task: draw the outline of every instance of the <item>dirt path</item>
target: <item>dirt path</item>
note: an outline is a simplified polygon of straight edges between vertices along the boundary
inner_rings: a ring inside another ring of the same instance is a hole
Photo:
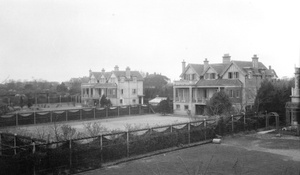
[[[276,137],[276,135],[274,134],[259,134],[255,133],[257,134],[252,134],[244,136],[227,137],[223,139],[223,145],[238,147],[240,147],[244,148],[248,150],[258,151],[270,153],[278,155],[281,155],[283,160],[288,160],[299,161],[300,163],[300,139],[299,137],[291,136],[286,136],[284,135],[280,137]]]

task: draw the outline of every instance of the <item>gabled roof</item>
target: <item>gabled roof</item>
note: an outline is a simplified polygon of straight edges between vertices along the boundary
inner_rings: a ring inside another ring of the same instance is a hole
[[[103,72],[105,73],[101,72],[92,72],[92,73],[97,80],[100,80],[102,75],[105,75],[103,76],[107,79],[111,76],[111,72]]]
[[[181,78],[183,74],[190,68],[192,68],[198,75],[199,76],[203,74],[204,70],[204,65],[202,64],[188,64],[185,69],[183,73],[182,72],[180,76]]]
[[[216,64],[209,64],[209,68],[212,68],[219,76],[223,71],[228,65],[229,64],[218,63]],[[203,75],[209,70],[207,69],[201,74]]]
[[[223,79],[207,80],[202,79],[200,80],[196,83],[196,86],[216,86],[220,87],[229,86],[234,86],[234,87],[238,86],[242,86],[242,82],[240,80],[236,79]]]
[[[141,74],[139,73],[141,72],[135,71],[130,71],[130,77],[131,75],[130,79],[133,77],[137,77],[137,80],[143,80],[143,78]],[[125,77],[125,79],[127,79],[126,75],[126,71],[112,71],[113,75],[114,73],[115,75],[119,80],[120,78],[121,77]]]

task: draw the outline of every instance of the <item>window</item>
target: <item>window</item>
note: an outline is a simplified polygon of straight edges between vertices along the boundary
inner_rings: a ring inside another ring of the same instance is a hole
[[[207,98],[207,89],[204,89],[204,98]]]
[[[234,72],[234,78],[238,79],[239,77],[239,72]]]
[[[188,105],[184,105],[184,109],[187,110],[189,110],[189,106]]]
[[[123,99],[120,99],[120,104],[123,104]]]
[[[232,98],[234,97],[234,93],[233,95],[234,91],[233,90],[229,90],[229,97]]]
[[[195,80],[195,76],[196,78],[195,74],[192,74],[192,80]]]
[[[204,79],[208,79],[209,75],[206,73],[204,77]]]
[[[97,83],[99,83],[99,80],[97,80]]]
[[[122,88],[121,90],[121,94],[123,95],[124,94],[124,90]]]
[[[228,72],[228,79],[232,79],[233,77],[232,72]]]
[[[133,99],[132,102],[135,103],[136,103],[136,99]]]
[[[210,75],[210,79],[215,79],[215,73],[211,73]]]
[[[238,90],[236,90],[236,95],[235,96],[236,98],[240,98],[240,91]]]
[[[105,81],[106,83],[105,78],[101,78],[100,81],[101,83],[105,83]]]
[[[180,105],[178,103],[176,106],[177,111],[178,110],[180,110]]]
[[[116,95],[116,90],[114,88],[112,91],[112,95]]]
[[[136,89],[132,89],[132,94],[136,94]]]

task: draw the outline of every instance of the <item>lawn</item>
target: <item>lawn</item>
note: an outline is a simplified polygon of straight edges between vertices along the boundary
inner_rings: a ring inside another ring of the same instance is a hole
[[[149,175],[160,175],[164,174],[181,175],[185,174],[188,175],[202,174],[211,175],[215,174],[224,175],[230,174],[273,175],[279,174],[284,175],[300,174],[300,139],[296,137],[293,138],[287,137],[276,138],[271,135],[270,137],[261,137],[255,133],[250,135],[242,136],[230,136],[223,139],[221,144],[207,144],[158,155],[124,163],[118,164],[100,169],[83,173],[81,174],[90,175],[94,175],[98,174],[105,175],[116,175],[123,174],[138,175],[142,174]]]

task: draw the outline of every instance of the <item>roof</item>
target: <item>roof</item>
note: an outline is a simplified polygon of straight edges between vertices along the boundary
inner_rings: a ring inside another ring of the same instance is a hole
[[[265,69],[266,75],[273,75],[277,77],[276,73],[273,69],[271,70],[267,69],[267,68],[263,63],[259,62],[258,63],[258,68],[254,68],[253,65],[252,61],[239,61],[231,60],[230,63],[221,63],[209,64],[209,67],[215,70],[218,74],[222,76],[231,65],[233,64],[237,66],[243,74],[247,74],[249,69],[250,70],[252,71],[254,75],[261,75],[261,71]],[[187,71],[189,67],[193,68],[198,75],[204,75],[205,71],[209,70],[204,70],[204,65],[202,64],[188,64],[184,72],[186,72]],[[182,77],[182,74],[181,75]]]
[[[149,101],[149,103],[159,103],[164,100],[167,100],[167,97],[157,97]]]
[[[137,77],[137,80],[143,80],[143,78],[141,74],[139,73],[141,72],[135,71],[130,71],[130,73],[131,77],[129,78],[136,77]],[[126,75],[126,71],[112,71],[112,73],[114,73],[117,78],[120,79],[120,77],[124,77],[127,78]]]
[[[202,79],[200,80],[195,84],[198,86],[216,86],[220,87],[224,86],[222,87],[229,86],[242,86],[242,82],[240,80],[236,79],[222,79],[206,80]]]
[[[126,71],[113,71],[109,72],[91,72],[95,77],[98,80],[100,80],[103,74],[105,78],[108,79],[110,78],[112,74],[115,74],[118,79],[120,79],[120,77],[125,77],[126,79]],[[137,71],[130,71],[130,73],[131,77],[129,78],[136,77],[137,77],[137,80],[143,80],[143,78],[141,74]]]

